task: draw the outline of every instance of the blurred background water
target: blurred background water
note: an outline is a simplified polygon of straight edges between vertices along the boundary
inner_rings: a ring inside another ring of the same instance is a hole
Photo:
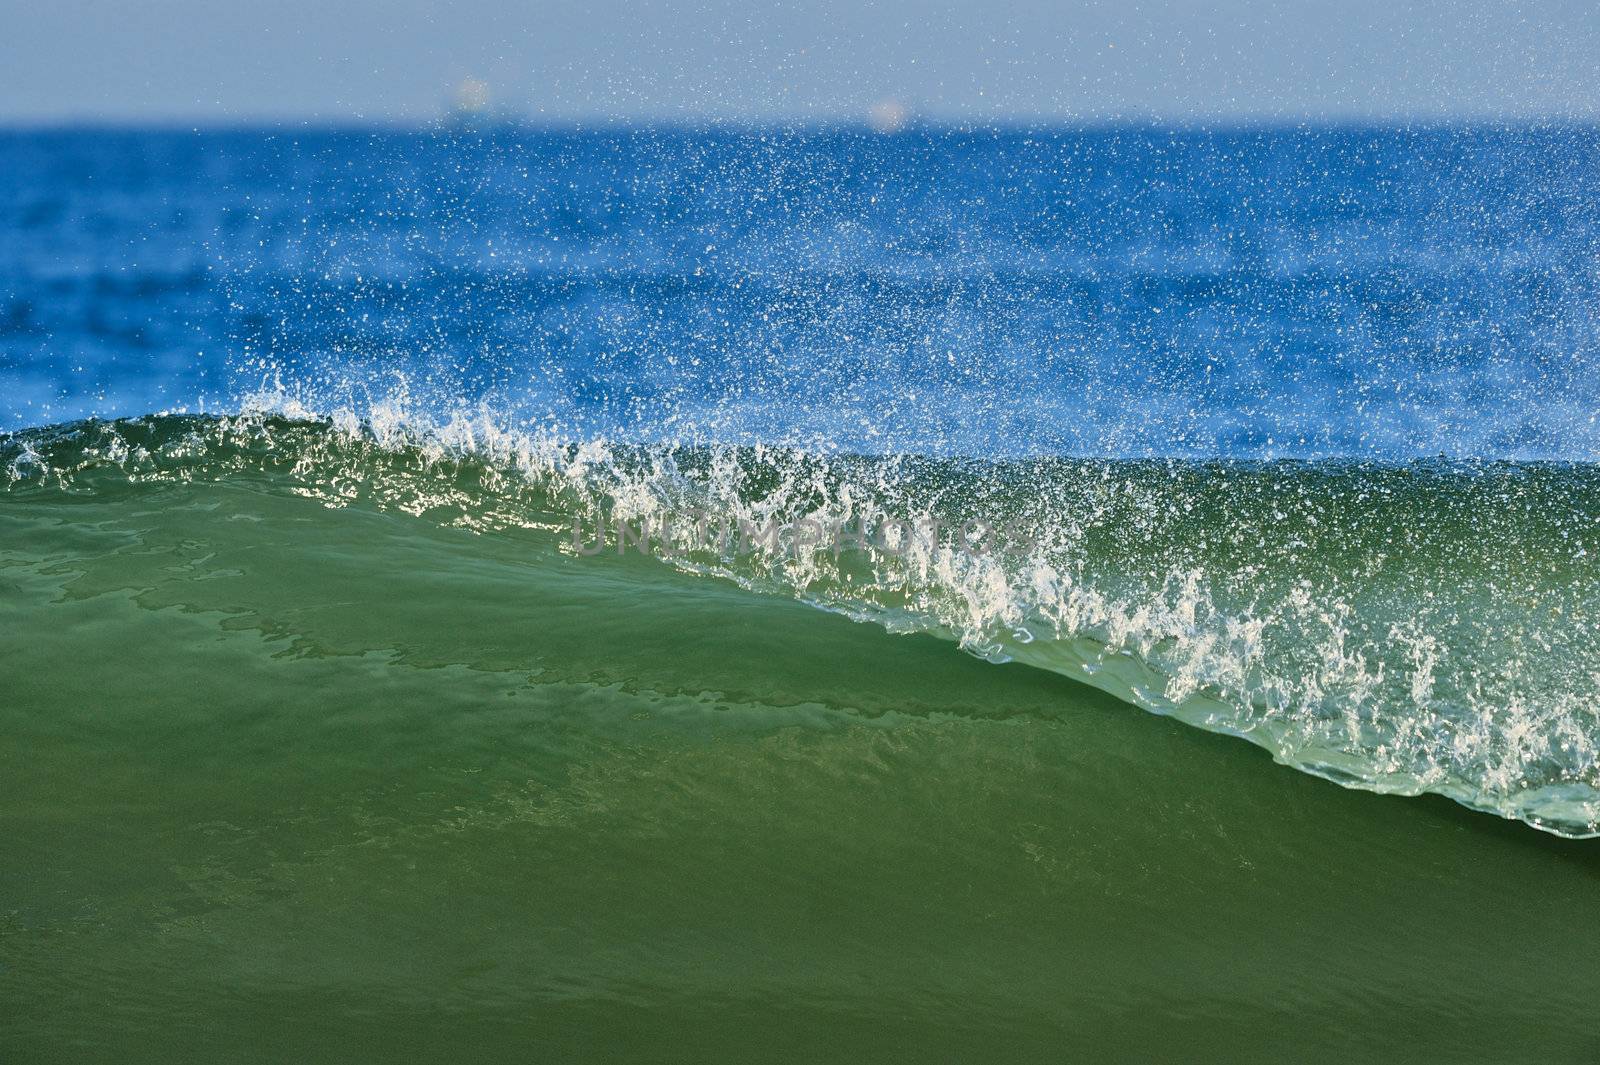
[[[1600,134],[1590,127],[1497,126],[968,130],[912,125],[897,132],[715,128],[378,131],[15,131],[0,133],[0,418],[10,429],[87,416],[235,408],[241,395],[285,381],[322,406],[403,389],[415,404],[443,409],[488,403],[513,418],[626,435],[798,442],[851,450],[983,454],[1590,458],[1600,454],[1600,376],[1594,373],[1600,302]]]

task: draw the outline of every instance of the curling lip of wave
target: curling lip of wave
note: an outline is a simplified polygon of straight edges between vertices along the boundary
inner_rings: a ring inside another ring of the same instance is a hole
[[[1279,761],[1348,786],[1402,794],[1430,792],[1567,837],[1600,836],[1600,673],[1594,672],[1600,473],[1585,465],[1116,462],[1085,460],[994,462],[823,455],[775,447],[651,448],[520,432],[480,413],[433,421],[391,404],[316,420],[294,403],[258,401],[238,417],[154,417],[53,427],[0,436],[1,498],[37,502],[112,485],[251,480],[333,506],[372,505],[485,531],[519,527],[560,538],[571,515],[600,512],[641,520],[692,505],[755,523],[882,514],[947,521],[1001,515],[1035,530],[1029,550],[985,557],[934,543],[898,555],[689,550],[671,564],[905,631],[933,632],[993,661],[1015,660],[1076,677],[1138,706],[1263,745]]]

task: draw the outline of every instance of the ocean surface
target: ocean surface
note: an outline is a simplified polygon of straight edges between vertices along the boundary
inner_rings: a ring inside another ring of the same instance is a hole
[[[9,1061],[800,1061],[1593,1062],[1600,1054],[1600,131],[1487,127],[965,130],[0,131],[0,1058]]]

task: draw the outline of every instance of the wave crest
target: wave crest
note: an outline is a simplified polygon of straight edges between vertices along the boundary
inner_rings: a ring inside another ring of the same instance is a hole
[[[519,528],[588,554],[574,530],[600,520],[662,530],[649,552],[666,565],[810,603],[900,632],[931,632],[993,661],[1015,660],[1073,676],[1144,708],[1263,745],[1279,761],[1352,787],[1406,794],[1431,792],[1565,836],[1600,836],[1600,532],[1600,470],[1580,465],[1439,462],[1400,464],[933,459],[912,455],[866,456],[767,446],[654,446],[513,425],[484,409],[423,417],[399,394],[364,408],[317,412],[279,394],[258,397],[238,415],[76,423],[0,437],[4,496],[116,492],[150,483],[248,480],[334,508],[369,505],[482,532]],[[805,523],[863,528],[891,523],[937,531],[902,541],[807,542],[793,533]],[[778,528],[779,536],[684,541],[678,534],[691,512],[732,527]],[[1010,536],[978,551],[961,531],[977,522],[1009,530]]]

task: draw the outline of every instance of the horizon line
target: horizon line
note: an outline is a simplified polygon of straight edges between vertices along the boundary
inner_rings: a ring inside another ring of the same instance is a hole
[[[1138,115],[1081,117],[1064,116],[969,119],[932,115],[915,115],[897,128],[883,129],[861,116],[739,118],[726,116],[690,117],[549,117],[506,115],[470,121],[449,114],[425,118],[370,118],[363,116],[254,116],[231,120],[154,116],[140,119],[93,116],[0,117],[0,134],[115,133],[225,134],[246,133],[454,134],[476,136],[527,133],[565,134],[594,133],[858,134],[887,137],[932,133],[1060,133],[1133,130],[1202,133],[1287,132],[1321,130],[1421,131],[1438,130],[1600,130],[1600,116],[1564,114],[1428,114],[1408,115],[1240,115],[1187,117]]]

